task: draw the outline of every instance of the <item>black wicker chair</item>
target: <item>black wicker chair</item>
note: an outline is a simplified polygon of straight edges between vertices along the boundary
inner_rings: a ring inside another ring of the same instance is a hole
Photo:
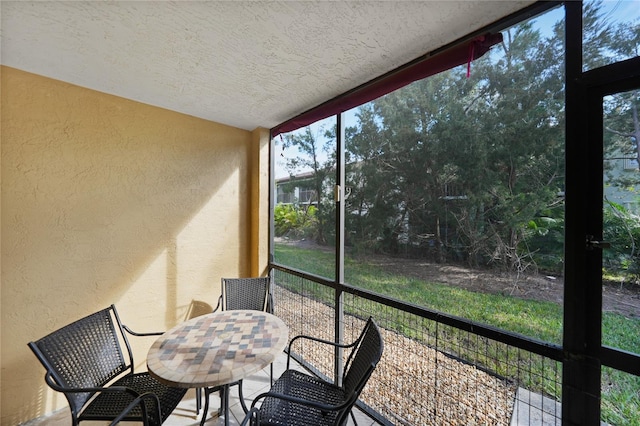
[[[270,277],[253,277],[251,278],[222,278],[222,294],[214,311],[220,308],[225,311],[232,310],[252,310],[265,311],[271,313],[273,312],[273,302],[271,294],[271,281]]]
[[[222,293],[214,310],[214,312],[221,308],[223,311],[232,310],[250,310],[265,311],[269,313],[273,313],[273,302],[271,292],[271,281],[270,277],[252,277],[248,278],[222,278]],[[230,385],[238,385],[238,391],[240,402],[245,412],[248,412],[248,408],[244,400],[242,385],[242,379]],[[214,392],[221,391],[221,387],[215,387],[211,388],[205,388],[205,404],[208,403],[209,395]],[[201,395],[200,390],[198,388],[196,393],[197,405],[197,410],[199,413]],[[273,381],[273,367],[271,364],[271,381]]]
[[[133,355],[125,332],[139,336],[158,335],[162,333],[135,333],[122,324],[114,305],[67,325],[28,345],[46,369],[45,380],[48,386],[64,394],[68,401],[71,412],[72,425],[76,426],[82,421],[109,421],[118,420],[143,422],[144,425],[160,426],[169,416],[186,393],[186,389],[169,387],[157,381],[146,372],[134,373]],[[124,354],[120,341],[126,346]]]
[[[258,395],[252,404],[251,409],[243,421],[243,426],[250,422],[251,426],[260,425],[315,426],[340,425],[345,424],[353,406],[381,358],[384,346],[381,334],[373,319],[369,318],[357,341],[347,345],[336,343],[304,335],[294,337],[289,344],[287,368],[283,374],[274,384],[269,392]],[[289,368],[289,363],[292,352],[292,345],[300,339],[307,339],[324,344],[345,348],[352,348],[345,364],[342,385],[337,385],[317,377]]]

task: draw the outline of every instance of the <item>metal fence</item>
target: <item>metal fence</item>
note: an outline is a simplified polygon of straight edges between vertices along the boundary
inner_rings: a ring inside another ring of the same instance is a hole
[[[385,347],[382,360],[361,395],[360,407],[380,424],[417,425],[560,425],[561,372],[561,348],[555,346],[433,311],[347,286],[338,286],[313,275],[274,265],[274,312],[290,326],[290,335],[307,334],[330,340],[336,339],[336,321],[343,332],[343,342],[350,342],[355,339],[369,316],[373,316],[383,332]],[[330,350],[324,352],[317,350],[317,346],[301,347],[296,356],[318,375],[335,378],[334,352]]]

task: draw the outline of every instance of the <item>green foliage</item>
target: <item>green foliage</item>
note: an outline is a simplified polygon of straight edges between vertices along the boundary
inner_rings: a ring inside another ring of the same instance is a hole
[[[327,199],[333,187],[331,182],[335,167],[336,149],[335,141],[330,138],[332,132],[325,132],[321,125],[317,133],[313,134],[310,127],[306,127],[301,131],[288,134],[284,137],[283,149],[295,149],[299,155],[286,159],[286,167],[291,176],[296,176],[300,170],[311,170],[310,176],[305,179],[313,191],[314,199],[310,201],[315,203],[317,209],[314,213],[315,222],[312,224],[316,227],[311,233],[316,241],[321,244],[325,244],[327,240],[327,233],[331,228],[331,223],[326,221],[330,214],[325,209]],[[320,159],[326,157],[324,161]]]
[[[302,207],[289,204],[279,204],[275,206],[274,213],[275,234],[279,237],[285,236],[293,238],[306,238],[313,237],[317,227],[317,209],[312,205]]]
[[[538,270],[560,275],[563,271],[564,263],[564,209],[559,208],[546,211],[542,214],[530,220],[527,224],[524,230],[524,237],[519,247],[520,256],[529,256],[535,264]]]
[[[354,247],[392,254],[409,253],[442,261],[462,258],[471,264],[490,264],[510,269],[525,269],[529,251],[523,250],[527,224],[557,203],[556,195],[563,185],[564,170],[563,99],[562,50],[557,50],[558,40],[546,40],[527,22],[508,31],[503,43],[494,47],[497,52],[475,61],[472,77],[467,79],[465,69],[457,68],[414,83],[359,108],[356,113],[357,123],[347,131],[346,149],[349,162],[346,178],[353,190],[346,207],[349,243]]]
[[[640,284],[640,217],[631,213],[621,205],[610,202],[603,211],[603,218],[604,228],[603,239],[611,244],[610,248],[603,250],[603,267],[605,271],[605,275],[616,276],[616,280]]]
[[[637,392],[640,388],[640,376],[636,376],[606,367],[602,367],[602,396],[601,401],[602,417],[603,423],[614,425],[636,425],[640,424],[640,399]]]

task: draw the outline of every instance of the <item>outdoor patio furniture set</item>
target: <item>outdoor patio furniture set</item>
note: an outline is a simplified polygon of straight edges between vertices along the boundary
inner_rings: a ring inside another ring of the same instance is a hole
[[[222,293],[214,312],[190,319],[165,332],[136,333],[122,323],[114,305],[80,319],[28,344],[46,370],[45,381],[49,387],[64,394],[68,402],[74,426],[85,420],[102,420],[114,425],[122,421],[134,421],[153,426],[160,426],[174,410],[189,388],[196,388],[198,414],[203,388],[206,401],[200,423],[207,421],[209,395],[213,392],[221,392],[220,415],[224,415],[225,425],[229,420],[229,387],[237,385],[241,403],[247,414],[241,425],[279,424],[284,425],[339,425],[345,423],[354,404],[382,356],[383,344],[381,333],[373,319],[369,318],[359,337],[351,344],[341,344],[305,335],[293,337],[287,347],[288,329],[282,320],[273,315],[269,278],[245,278],[241,279],[223,279]],[[329,345],[350,350],[339,385],[288,367],[295,345],[303,340],[320,345]],[[258,395],[248,408],[242,394],[242,379],[270,364],[286,347],[288,352],[287,369],[273,384],[269,392]],[[148,372],[135,373],[133,355],[127,336],[159,336],[150,349],[147,358]]]

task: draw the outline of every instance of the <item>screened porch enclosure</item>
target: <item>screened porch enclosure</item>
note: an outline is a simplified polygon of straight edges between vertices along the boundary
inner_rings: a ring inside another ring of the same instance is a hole
[[[322,338],[348,341],[371,314],[385,331],[386,349],[381,364],[361,397],[361,405],[378,423],[417,425],[466,424],[640,424],[640,293],[635,246],[640,240],[640,220],[633,206],[638,202],[639,172],[627,170],[637,159],[637,122],[633,113],[640,105],[637,47],[640,41],[629,28],[638,28],[638,16],[598,2],[539,5],[480,32],[501,39],[480,55],[419,78],[399,88],[390,76],[386,92],[378,97],[386,79],[371,83],[373,98],[362,95],[369,87],[325,105],[325,111],[311,111],[272,130],[272,182],[287,184],[278,188],[279,199],[272,200],[272,270],[275,286],[276,313],[295,331],[314,329]],[[296,354],[321,376],[336,377],[341,367],[326,363],[327,353]],[[313,194],[313,202],[292,196],[279,203],[281,193],[301,194],[303,190]],[[344,105],[329,115],[330,105]]]

